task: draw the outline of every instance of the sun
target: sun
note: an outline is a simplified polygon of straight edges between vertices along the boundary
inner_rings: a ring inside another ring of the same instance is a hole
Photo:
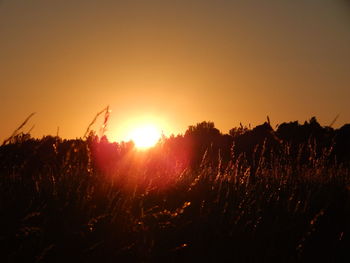
[[[129,135],[129,139],[133,141],[136,147],[140,149],[145,149],[149,148],[153,146],[158,142],[161,137],[161,133],[160,129],[155,126],[156,125],[149,124],[147,125],[140,126],[131,131]]]

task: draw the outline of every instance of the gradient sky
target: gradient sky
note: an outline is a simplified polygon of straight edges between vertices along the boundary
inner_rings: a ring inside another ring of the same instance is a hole
[[[37,113],[25,130],[35,124],[32,134],[39,137],[45,134],[55,134],[59,126],[59,135],[66,138],[81,137],[95,114],[109,104],[112,111],[108,133],[111,140],[122,140],[129,129],[141,122],[151,121],[161,125],[165,134],[184,132],[187,126],[205,120],[212,120],[221,131],[226,132],[240,123],[256,125],[264,122],[268,114],[273,124],[295,120],[303,121],[315,115],[323,125],[329,124],[340,113],[336,126],[350,122],[350,2],[345,0],[240,0],[185,0],[161,1],[73,0],[0,0],[0,139],[7,137],[32,111]]]

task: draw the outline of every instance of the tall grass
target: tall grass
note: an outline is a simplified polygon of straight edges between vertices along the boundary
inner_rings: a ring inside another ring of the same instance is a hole
[[[0,258],[2,262],[162,262],[221,262],[225,261],[248,262],[339,262],[349,260],[350,228],[349,169],[330,160],[324,155],[317,158],[310,150],[308,161],[300,164],[289,153],[286,146],[284,153],[265,159],[261,156],[253,182],[250,176],[250,167],[244,156],[235,156],[225,165],[220,162],[211,162],[204,156],[199,168],[174,169],[171,157],[161,153],[161,160],[153,153],[138,153],[132,150],[118,157],[118,162],[110,169],[100,169],[96,163],[91,144],[88,140],[65,141],[55,137],[48,137],[41,140],[18,139],[0,147],[1,176],[0,185],[1,207]]]

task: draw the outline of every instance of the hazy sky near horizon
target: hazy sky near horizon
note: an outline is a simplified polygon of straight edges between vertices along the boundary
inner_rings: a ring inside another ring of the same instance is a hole
[[[112,111],[107,134],[113,140],[121,140],[132,126],[149,121],[159,124],[166,134],[183,133],[188,126],[204,120],[212,120],[223,133],[242,123],[255,125],[264,122],[268,114],[273,124],[296,120],[303,121],[315,115],[323,125],[328,125],[340,113],[337,126],[350,122],[350,2],[345,0],[210,0],[137,1],[95,0],[1,0],[0,5],[0,140],[7,136],[32,112],[37,112],[26,129],[35,124],[32,134],[39,137],[45,134],[55,134],[59,126],[59,135],[66,138],[81,137],[97,112],[109,104]]]

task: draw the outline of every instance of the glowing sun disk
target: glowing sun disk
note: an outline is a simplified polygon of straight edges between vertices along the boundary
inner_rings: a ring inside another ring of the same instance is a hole
[[[154,146],[159,140],[161,136],[161,133],[159,129],[153,125],[145,125],[147,126],[142,126],[134,129],[130,134],[130,139],[134,142],[136,147],[139,148],[148,148]]]

